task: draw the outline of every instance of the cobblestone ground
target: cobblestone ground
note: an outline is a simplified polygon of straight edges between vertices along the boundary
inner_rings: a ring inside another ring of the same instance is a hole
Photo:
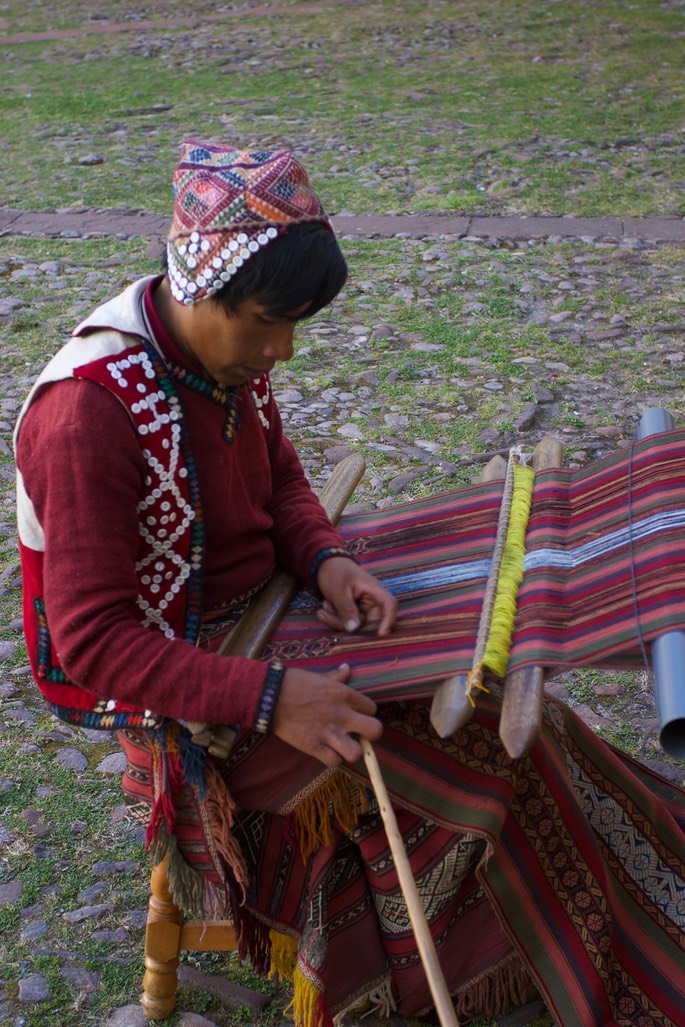
[[[52,343],[29,330],[43,319],[64,332],[101,295],[110,293],[140,272],[142,253],[126,250],[129,222],[112,223],[112,215],[89,214],[56,234],[78,240],[103,230],[119,236],[123,250],[103,240],[104,257],[83,259],[77,250],[59,260],[39,258],[31,241],[11,234],[21,227],[0,211],[4,234],[0,259],[0,324],[4,336],[0,392],[0,593],[7,614],[0,640],[0,746],[13,754],[0,773],[0,906],[13,912],[10,934],[0,944],[0,1024],[58,1024],[49,1012],[66,989],[83,1023],[132,1027],[148,1022],[134,1001],[136,975],[140,973],[146,897],[140,830],[126,820],[117,784],[123,761],[112,737],[72,729],[47,717],[31,683],[21,643],[20,571],[17,559],[11,433],[20,403]],[[668,269],[659,245],[678,246],[685,236],[682,222],[670,221],[667,238],[659,243],[639,235],[608,236],[568,221],[563,235],[552,233],[531,247],[528,227],[510,218],[479,235],[462,234],[460,256],[467,255],[471,274],[460,283],[465,292],[464,317],[475,321],[484,315],[482,274],[496,263],[517,303],[521,321],[538,324],[553,339],[561,334],[626,357],[645,334],[634,312],[658,307],[667,289],[682,304],[684,276],[674,259]],[[406,349],[429,365],[432,342],[399,330],[385,306],[381,322],[372,283],[359,281],[350,288],[356,317],[347,325],[312,324],[307,340],[329,339],[329,363],[341,347],[357,347],[361,367],[356,381],[320,392],[316,377],[285,369],[278,377],[281,404],[314,480],[323,480],[331,465],[355,445],[358,416],[375,417],[386,430],[382,441],[373,443],[384,464],[372,467],[362,499],[374,504],[417,483],[428,489],[449,481],[463,463],[482,458],[469,449],[448,455],[440,444],[411,439],[402,418],[375,396],[377,356],[365,356],[368,339],[382,340],[392,354]],[[570,461],[582,464],[623,441],[636,412],[636,397],[627,396],[620,376],[590,381],[561,362],[532,356],[520,360],[521,379],[513,382],[486,361],[471,360],[462,386],[473,394],[502,397],[502,408],[481,440],[495,452],[509,443],[512,410],[516,411],[513,428],[524,442],[534,442],[548,431],[562,435]],[[682,781],[682,769],[656,754],[654,709],[647,678],[627,705],[611,705],[626,690],[622,678],[586,680],[581,690],[571,675],[562,675],[549,686],[593,726],[613,729],[617,738],[627,726],[642,737],[644,759],[673,780]],[[420,282],[393,282],[403,302],[429,303],[454,284],[453,238],[436,219],[399,232],[406,266],[421,261]],[[685,357],[683,323],[660,324],[656,314],[643,358],[650,372],[643,401],[682,409],[682,385],[676,373]],[[184,987],[219,992],[226,1014],[246,999],[202,963],[185,970]],[[536,1003],[501,1020],[502,1027],[525,1027],[544,1014],[544,1005]],[[188,1027],[208,1027],[224,1018],[207,1019],[191,997],[177,1022]],[[96,1016],[88,1011],[94,994],[130,995],[124,1004]],[[426,418],[444,415],[432,400],[429,374],[425,393],[418,382],[416,396]],[[604,297],[618,275],[621,282],[623,308],[608,314]],[[32,873],[5,874],[3,856],[23,856]],[[77,785],[84,804],[77,816],[67,799]],[[578,416],[560,425],[559,412],[570,401]],[[534,389],[526,404],[518,402],[525,384]],[[35,220],[26,232],[39,238],[44,232]],[[558,376],[566,378],[568,391],[560,395]],[[377,221],[370,234],[383,235]],[[535,255],[547,246],[544,262]]]

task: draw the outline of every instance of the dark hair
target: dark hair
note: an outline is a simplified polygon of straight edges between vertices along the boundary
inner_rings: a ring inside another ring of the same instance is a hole
[[[223,307],[227,314],[234,312],[239,303],[249,297],[261,303],[270,314],[278,316],[298,308],[311,299],[310,304],[299,318],[305,318],[313,315],[331,302],[344,286],[348,274],[347,265],[334,233],[320,223],[306,223],[289,226],[288,230],[252,256],[232,279],[211,297],[210,301]]]

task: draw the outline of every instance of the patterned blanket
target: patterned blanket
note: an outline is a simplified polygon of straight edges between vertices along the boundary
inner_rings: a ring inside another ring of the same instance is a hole
[[[460,1016],[500,1015],[538,989],[562,1027],[672,1027],[681,1023],[685,1001],[685,794],[603,743],[563,704],[547,699],[541,739],[526,758],[511,761],[498,738],[499,696],[483,695],[472,721],[451,740],[438,740],[429,724],[427,703],[390,703],[381,707],[385,735],[375,747],[397,814],[446,979]],[[382,826],[362,766],[330,773],[270,736],[248,736],[219,770],[240,811],[233,827],[248,870],[245,903],[239,906],[241,891],[203,839],[200,804],[187,792],[176,834],[181,855],[212,877],[212,894],[228,889],[247,953],[259,967],[273,967],[295,982],[295,1019],[310,1027],[363,1002],[382,1012],[421,1014],[432,1004]],[[137,749],[137,792],[144,778],[142,749]],[[349,788],[337,788],[341,780],[359,782],[356,806]]]

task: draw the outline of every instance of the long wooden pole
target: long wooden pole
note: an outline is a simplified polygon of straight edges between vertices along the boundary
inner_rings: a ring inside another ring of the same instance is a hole
[[[376,797],[397,872],[400,886],[435,1006],[442,1027],[460,1027],[447,985],[439,963],[434,943],[391,802],[384,782],[378,760],[372,745],[367,739],[361,738],[361,742],[365,764]]]

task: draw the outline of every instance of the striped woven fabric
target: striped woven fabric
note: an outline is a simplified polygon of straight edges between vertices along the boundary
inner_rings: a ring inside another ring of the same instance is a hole
[[[472,720],[451,739],[439,740],[430,726],[428,702],[387,703],[378,708],[385,730],[375,749],[395,808],[442,968],[462,1022],[474,1016],[498,1017],[526,998],[534,981],[561,1027],[677,1027],[685,1007],[685,793],[604,744],[562,703],[546,698],[540,740],[523,759],[509,759],[498,736],[500,685],[480,698]],[[248,863],[248,909],[261,921],[298,940],[297,963],[302,977],[313,984],[334,1016],[364,997],[376,1004],[390,983],[399,1013],[417,1016],[432,1004],[380,817],[373,801],[352,831],[333,830],[330,840],[305,860],[292,848],[288,822],[271,811],[288,811],[321,781],[321,770],[271,735],[247,738],[223,770],[229,790],[242,810],[238,832]],[[299,1020],[306,1027],[330,1023],[324,1015]],[[363,766],[351,770],[365,781]]]
[[[675,1027],[685,1007],[685,793],[604,744],[562,703],[546,698],[540,738],[524,758],[511,760],[498,737],[502,686],[480,696],[472,720],[449,739],[438,739],[430,724],[428,700],[437,680],[470,666],[500,507],[501,484],[494,483],[343,520],[350,549],[400,597],[401,618],[389,640],[366,635],[333,639],[315,620],[316,600],[301,593],[274,637],[270,652],[324,671],[348,660],[354,667],[353,683],[377,699],[385,732],[375,747],[398,818],[441,965],[460,1017],[499,1017],[538,988],[561,1027]],[[200,914],[230,907],[241,932],[242,951],[258,967],[269,966],[294,980],[294,1016],[297,1027],[330,1027],[331,1017],[366,1002],[378,1013],[422,1014],[432,1003],[374,797],[368,796],[363,765],[332,772],[269,734],[245,736],[213,773],[238,806],[234,830],[246,867],[246,901],[218,851],[216,831],[194,789],[177,800],[172,886],[177,899],[196,896]],[[512,661],[526,663],[631,662],[640,652],[633,597],[634,587],[644,637],[685,623],[685,432],[651,440],[578,472],[545,472],[535,487]],[[142,733],[128,732],[122,740],[130,761],[124,784],[135,803],[151,805],[154,768]],[[305,833],[318,816],[329,833],[314,825],[317,844],[309,844]]]
[[[642,663],[640,636],[646,643],[668,628],[685,628],[685,431],[650,438],[579,471],[557,470],[542,472],[536,480],[526,543],[525,576],[521,589],[509,666],[638,665]],[[340,527],[350,549],[400,600],[400,618],[395,634],[383,640],[372,634],[335,638],[323,631],[314,616],[315,602],[304,594],[298,596],[274,637],[268,655],[305,662],[308,668],[325,671],[347,661],[354,669],[353,682],[376,699],[428,696],[438,680],[470,668],[500,507],[502,484],[495,482],[380,511],[343,518]]]

